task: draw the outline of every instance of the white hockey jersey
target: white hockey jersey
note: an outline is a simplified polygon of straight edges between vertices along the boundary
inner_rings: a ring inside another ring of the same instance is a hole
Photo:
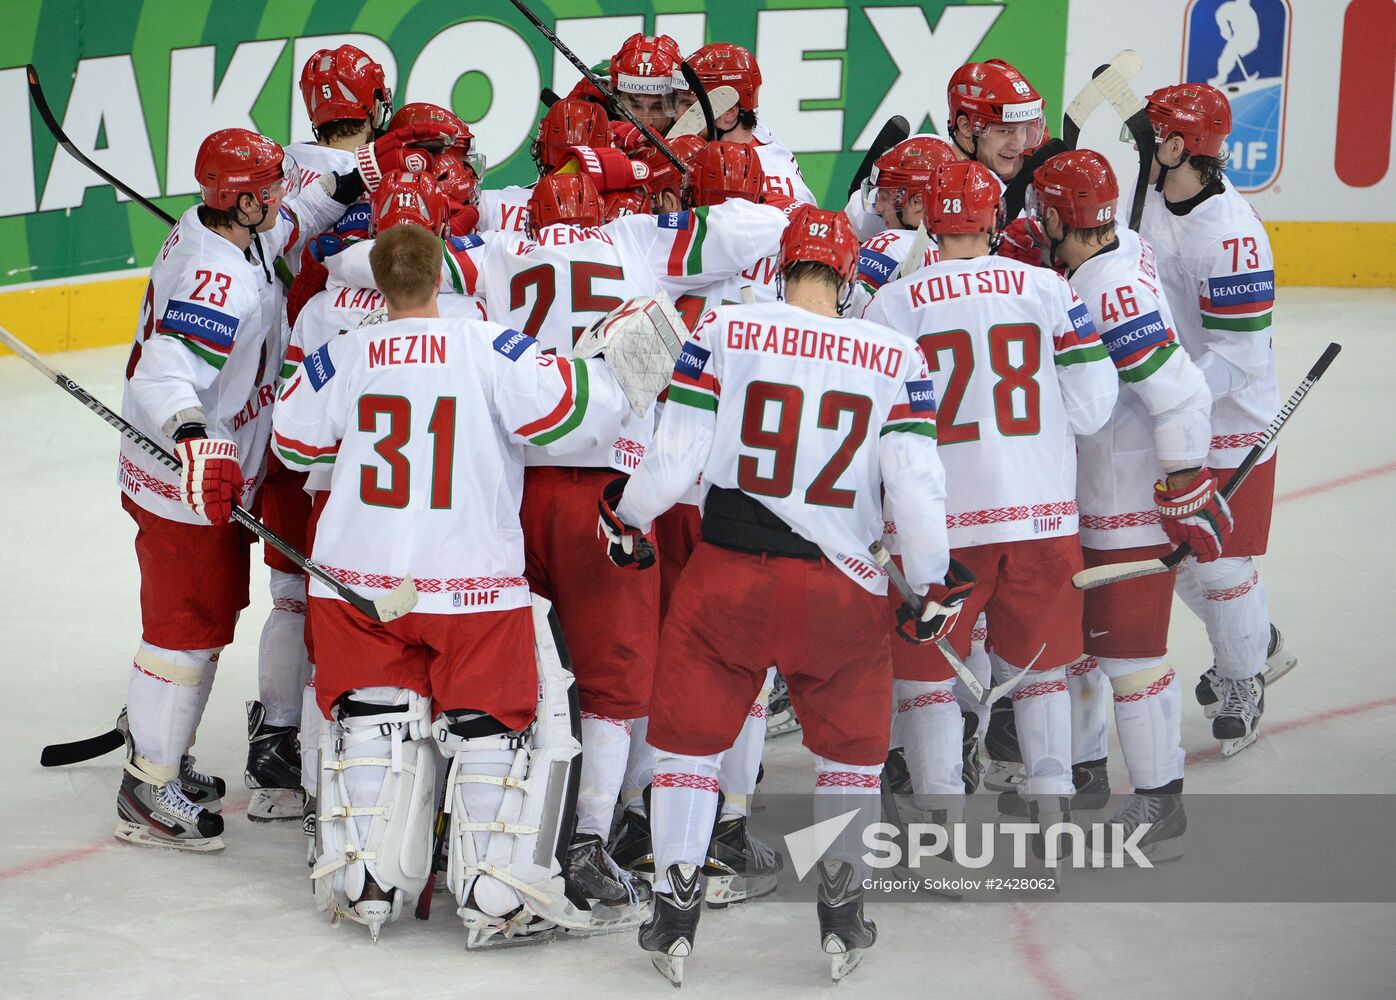
[[[885,284],[897,278],[916,240],[917,230],[883,230],[862,244],[859,255],[858,280],[850,306],[850,315],[861,316],[877,291]],[[941,259],[935,237],[927,233],[927,243],[920,260],[913,265],[912,272]]]
[[[249,506],[262,476],[276,385],[284,344],[285,309],[283,285],[266,274],[276,256],[298,252],[304,233],[320,233],[345,211],[316,183],[284,204],[274,227],[258,236],[268,259],[265,268],[257,256],[257,243],[246,253],[199,222],[196,205],[185,211],[152,265],[128,362],[121,411],[123,418],[168,450],[173,450],[171,418],[183,410],[202,410],[209,437],[231,439],[238,447],[244,483],[240,504]],[[180,501],[180,475],[123,437],[120,448],[118,478],[123,492],[144,509],[166,519],[194,524],[208,523]]]
[[[332,173],[343,174],[355,171],[358,167],[354,151],[327,146],[314,142],[297,142],[287,145],[286,150],[294,159],[301,172],[301,188],[309,187],[323,176]]]
[[[1172,305],[1181,343],[1202,371],[1213,396],[1211,468],[1236,468],[1279,410],[1280,403],[1270,329],[1275,288],[1274,263],[1267,235],[1253,209],[1225,178],[1217,192],[1201,200],[1169,206],[1160,192],[1149,190],[1140,231],[1155,249],[1164,290]]]
[[[758,125],[753,131],[753,142],[765,176],[765,192],[790,199],[797,203],[817,204],[817,200],[804,180],[797,161],[790,148],[773,136],[770,130]]]
[[[526,235],[528,216],[527,205],[532,193],[532,186],[510,186],[500,189],[480,189],[478,204],[480,213],[479,232],[490,231],[506,235]]]
[[[784,303],[721,307],[705,315],[676,362],[664,416],[652,447],[628,484],[617,513],[628,523],[648,529],[654,518],[677,502],[701,473],[704,500],[712,487],[740,489],[780,517],[797,534],[818,546],[830,561],[866,590],[885,595],[888,578],[871,559],[867,548],[883,534],[882,489],[901,521],[907,577],[919,589],[943,578],[949,565],[944,504],[945,480],[935,446],[935,399],[924,362],[913,343],[894,332],[860,319],[824,317]]]
[[[926,357],[938,404],[938,448],[949,482],[947,513],[951,543],[955,548],[1074,534],[1078,531],[1075,435],[1093,433],[1105,423],[1116,401],[1119,381],[1087,309],[1062,278],[1051,271],[1004,258],[989,256],[942,261],[882,287],[864,317],[916,339]],[[905,548],[905,531],[899,511],[896,522]]]
[[[419,592],[418,613],[449,614],[510,609],[529,605],[520,512],[525,446],[547,449],[612,440],[628,403],[610,370],[600,361],[573,361],[539,352],[535,340],[490,322],[405,318],[373,326],[334,339],[310,354],[277,400],[273,418],[276,451],[292,470],[332,464],[330,495],[318,522],[313,557],[346,584],[371,597],[396,586],[410,573]],[[312,579],[310,596],[335,597],[330,590]]]
[[[442,291],[466,298],[482,319],[485,315],[480,278],[480,270],[488,243],[487,239],[477,234],[443,238]],[[324,261],[328,275],[327,284],[351,288],[374,288],[375,284],[371,266],[370,254],[375,241],[369,239],[353,241],[338,253],[328,257]]]
[[[1088,309],[1122,381],[1112,418],[1096,433],[1078,438],[1078,498],[1082,544],[1092,549],[1119,549],[1167,543],[1154,502],[1154,483],[1166,472],[1203,465],[1209,448],[1211,397],[1201,372],[1180,347],[1173,316],[1158,281],[1153,251],[1136,233],[1117,224],[1115,245],[1092,256],[1069,276],[1069,283]]]

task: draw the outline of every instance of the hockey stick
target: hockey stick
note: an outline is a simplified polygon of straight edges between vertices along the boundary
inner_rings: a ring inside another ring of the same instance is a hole
[[[259,537],[362,613],[379,622],[391,621],[409,612],[417,602],[417,591],[410,575],[385,597],[371,600],[356,593],[265,526],[241,506],[233,505],[231,519]],[[138,446],[172,470],[179,471],[182,466],[176,458],[82,388],[78,383],[47,365],[25,344],[0,326],[0,340],[31,365]]]
[[[100,735],[76,741],[45,746],[41,752],[40,763],[43,768],[65,766],[97,758],[124,746],[127,738],[128,728],[125,707],[118,716],[116,727]]]
[[[1331,342],[1294,391],[1258,441],[1251,449],[1221,491],[1222,498],[1230,500],[1299,405],[1321,377],[1341,350],[1341,345]],[[1171,571],[1192,554],[1192,548],[1184,543],[1162,558],[1092,567],[1074,574],[1073,583],[1078,589],[1086,590],[1116,582]]]
[[[1099,72],[1093,82],[1103,98],[1113,106],[1128,130],[1137,148],[1139,160],[1139,170],[1132,199],[1129,220],[1130,228],[1137,230],[1141,221],[1156,141],[1153,127],[1147,116],[1146,103],[1135,94],[1129,84],[1130,75],[1125,72],[1128,66],[1118,67],[1112,63]],[[1128,49],[1117,56],[1117,60],[1128,55],[1137,60],[1137,56]]]
[[[678,118],[664,137],[669,141],[685,135],[695,135],[706,130],[706,121],[703,107],[696,102]],[[735,89],[727,86],[716,87],[708,96],[715,120],[737,105],[739,98]]]
[[[716,116],[706,88],[701,79],[685,59],[680,65],[680,71],[684,80],[695,97],[697,105],[701,108],[706,128],[706,139],[710,142],[715,141],[719,138],[719,134],[716,123]]]
[[[546,39],[608,100],[609,104],[633,125],[682,173],[686,172],[685,166],[673,151],[656,133],[641,122],[610,89],[608,85],[578,58],[572,50],[521,0],[510,0],[514,7],[543,34]]]
[[[847,195],[852,196],[869,176],[878,158],[910,135],[910,124],[904,116],[894,115],[888,119],[874,139],[852,180]]]
[[[912,243],[907,256],[902,263],[897,274],[898,278],[905,277],[922,267],[921,261],[929,245],[929,236],[924,222],[918,223]]]
[[[100,166],[79,150],[66,134],[51,111],[41,86],[35,66],[28,64],[26,68],[29,92],[33,103],[41,118],[57,143],[70,155],[139,205],[159,218],[172,228],[177,224],[177,220],[152,202]]]
[[[546,108],[550,108],[561,99],[551,88],[544,87],[540,91],[540,101]]]
[[[430,916],[432,896],[435,890],[437,874],[445,853],[449,822],[446,806],[446,800],[451,788],[450,775],[448,771],[447,779],[443,784],[442,792],[439,799],[434,835],[431,865],[427,881],[418,898],[414,911],[415,919],[428,920]]]

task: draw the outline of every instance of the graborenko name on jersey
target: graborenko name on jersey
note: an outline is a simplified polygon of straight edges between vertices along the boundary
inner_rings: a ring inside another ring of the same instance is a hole
[[[729,321],[726,342],[728,349],[780,354],[834,362],[878,372],[896,379],[905,354],[901,349],[856,337],[835,334],[829,331],[791,327],[779,328],[773,324],[735,319]]]
[[[446,363],[446,339],[445,335],[406,334],[372,340],[367,343],[368,356],[367,363],[370,369],[387,366],[402,365],[442,365]]]
[[[937,275],[911,284],[908,289],[913,307],[944,300],[984,294],[1013,294],[1021,296],[1024,292],[1026,279],[1025,272],[994,268],[984,271]]]

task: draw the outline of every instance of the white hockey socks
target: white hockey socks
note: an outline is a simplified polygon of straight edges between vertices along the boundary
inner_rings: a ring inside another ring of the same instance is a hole
[[[302,691],[299,739],[301,749],[302,775],[302,786],[310,797],[318,794],[319,753],[322,736],[328,724],[318,705],[313,675]]]
[[[895,680],[893,685],[895,706],[894,725],[899,724],[905,756],[914,794],[913,802],[918,809],[945,808],[948,803],[928,801],[929,796],[963,796],[965,791],[962,773],[962,747],[963,723],[952,680],[934,682]]]
[[[620,792],[629,754],[632,729],[630,721],[615,719],[583,711],[580,716],[583,748],[580,783],[577,801],[577,833],[597,834],[604,843],[609,837],[614,807]]]
[[[1268,651],[1270,621],[1265,591],[1252,559],[1231,557],[1200,564],[1190,557],[1179,569],[1175,590],[1204,623],[1212,648],[1217,671],[1223,677],[1237,680],[1251,677],[1263,672]]]
[[[134,758],[125,766],[133,775],[155,784],[163,784],[178,775],[182,756],[188,749],[208,699],[217,665],[219,649],[177,651],[164,649],[142,642],[134,658],[127,694],[128,721],[134,746]]]
[[[681,863],[703,866],[712,835],[718,806],[719,770],[722,755],[693,756],[657,751],[651,798],[651,833],[655,858],[655,892],[672,892],[667,873],[671,865]]]
[[[880,777],[883,765],[856,765],[840,763],[815,755],[816,773],[813,809],[815,824],[841,817],[855,809],[859,814],[846,824],[820,860],[834,860],[847,862],[853,867],[858,883],[868,876],[871,867],[864,859],[866,851],[862,841],[863,830],[881,819]]]
[[[723,754],[719,777],[723,797],[720,819],[750,815],[751,803],[761,765],[766,737],[768,705],[776,670],[774,666],[768,669],[763,685],[751,707],[733,746]]]
[[[1117,731],[1132,785],[1137,789],[1157,789],[1183,777],[1185,755],[1181,745],[1181,685],[1163,657],[1135,659],[1099,659],[1100,670],[1109,680],[1112,688]]]
[[[1016,728],[1025,772],[1024,796],[1071,796],[1074,790],[1071,768],[1071,708],[1063,666],[1033,673],[1012,693]]]
[[[655,750],[647,742],[648,717],[631,720],[631,736],[629,752],[622,784],[621,799],[625,808],[638,814],[645,815],[643,796],[644,790],[651,784],[655,763]]]
[[[1072,763],[1079,763],[1104,759],[1108,756],[1108,710],[1109,688],[1106,678],[1098,668],[1099,662],[1096,657],[1086,656],[1065,668],[1071,709]]]
[[[287,573],[272,569],[270,587],[273,605],[262,629],[259,651],[259,699],[265,707],[265,721],[270,727],[298,726],[300,721],[303,689],[310,676],[310,667],[305,646],[306,586],[304,575]]]

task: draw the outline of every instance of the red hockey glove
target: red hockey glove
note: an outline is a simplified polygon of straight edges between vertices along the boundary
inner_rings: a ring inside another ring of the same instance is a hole
[[[197,514],[216,524],[224,524],[230,520],[232,507],[240,498],[243,482],[237,445],[229,439],[188,438],[176,444],[175,453],[182,465],[181,478],[181,501]]]
[[[1232,517],[1227,502],[1221,495],[1215,473],[1204,467],[1185,485],[1171,488],[1168,482],[1157,482],[1155,492],[1155,501],[1163,529],[1169,540],[1176,545],[1189,545],[1199,562],[1209,562],[1219,558],[1233,528]],[[1174,473],[1169,479],[1182,478],[1185,474]]]
[[[437,126],[425,122],[390,130],[374,142],[357,148],[355,154],[359,172],[368,191],[373,192],[386,174],[406,171],[420,173],[429,171],[435,165],[435,156],[449,147],[454,137]]]
[[[1048,256],[1049,250],[1049,242],[1040,224],[1035,221],[1020,217],[1011,221],[1003,231],[997,251],[998,255],[1036,266],[1051,266]]]
[[[305,252],[302,257],[302,264],[286,295],[287,319],[290,326],[294,327],[297,318],[307,302],[326,287],[328,276],[327,268],[319,258]]]
[[[627,121],[611,121],[609,125],[613,146],[629,154],[634,152],[648,141],[642,132],[634,125]]]
[[[600,515],[598,525],[598,537],[607,540],[607,556],[613,564],[623,569],[644,570],[655,564],[655,552],[653,544],[640,530],[623,522],[616,513],[627,481],[626,477],[617,477],[606,484],[598,504]]]
[[[585,173],[593,182],[598,192],[603,194],[619,190],[643,187],[650,177],[650,169],[648,165],[637,160],[632,160],[619,149],[603,147],[574,146],[568,148],[556,173]]]
[[[450,217],[450,233],[454,236],[466,236],[475,233],[480,221],[480,212],[476,205],[467,204],[452,209]]]
[[[903,639],[914,644],[937,641],[947,635],[954,625],[962,605],[972,590],[977,578],[970,569],[952,557],[944,582],[930,586],[919,615],[904,603],[897,608],[897,634]]]

